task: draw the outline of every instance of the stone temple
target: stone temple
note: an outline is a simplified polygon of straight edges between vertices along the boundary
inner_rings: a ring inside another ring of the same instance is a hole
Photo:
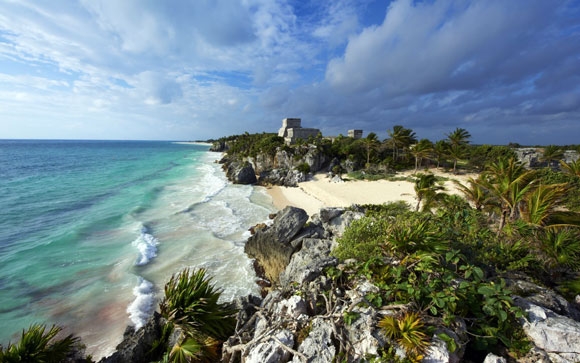
[[[282,122],[282,127],[279,129],[278,136],[283,137],[287,145],[293,144],[299,139],[303,139],[305,140],[312,136],[312,137],[316,137],[320,133],[320,129],[310,128],[305,128],[301,127],[301,118],[285,118]]]

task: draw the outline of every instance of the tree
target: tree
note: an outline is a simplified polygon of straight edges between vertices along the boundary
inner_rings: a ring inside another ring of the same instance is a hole
[[[437,168],[441,167],[440,166],[441,161],[444,160],[447,155],[449,144],[444,140],[438,140],[434,145],[433,149],[437,162]]]
[[[399,150],[404,150],[410,145],[416,142],[416,136],[412,129],[408,129],[400,125],[395,125],[392,130],[386,130],[390,138],[387,143],[393,148],[393,161],[397,162],[399,155]]]
[[[476,210],[481,211],[484,205],[488,204],[489,194],[481,185],[480,182],[470,177],[467,181],[468,186],[454,180],[454,182],[458,188],[462,193],[467,201],[471,202]]]
[[[564,162],[566,161],[560,160],[560,165],[563,171],[568,174],[575,175],[579,177],[580,177],[580,159],[568,163]]]
[[[378,146],[379,145],[379,141],[377,135],[373,132],[372,132],[368,134],[366,138],[362,139],[366,149],[367,153],[367,160],[366,162],[367,166],[370,165],[370,160],[371,152],[375,150]]]
[[[513,221],[519,211],[519,204],[523,201],[526,194],[532,191],[535,172],[531,170],[526,170],[522,164],[513,158],[507,159],[501,158],[496,162],[489,164],[478,181],[479,184],[489,192],[499,206],[501,215],[498,230],[498,234],[502,231],[508,216]]]
[[[422,159],[429,157],[433,151],[433,144],[430,140],[426,139],[421,139],[419,142],[411,147],[411,153],[415,158],[415,172],[417,172],[419,166],[421,165]]]
[[[467,151],[466,147],[469,142],[468,140],[472,137],[471,136],[468,131],[462,128],[456,128],[454,131],[446,135],[449,143],[448,154],[454,161],[453,168],[453,172],[455,175],[457,166],[457,161],[466,157]]]
[[[422,210],[425,211],[429,210],[433,203],[441,198],[444,193],[437,193],[445,188],[436,184],[436,178],[433,174],[429,173],[427,174],[420,174],[418,178],[415,182],[414,188],[416,193],[417,200],[417,204],[415,210],[418,211],[422,202],[423,202],[423,206]]]
[[[449,144],[449,146],[447,150],[447,154],[453,161],[453,173],[456,174],[457,172],[457,162],[460,160],[464,159],[467,155],[467,148],[463,145],[453,144]]]
[[[462,128],[457,128],[452,132],[446,135],[448,140],[451,145],[467,145],[471,136],[467,130]]]

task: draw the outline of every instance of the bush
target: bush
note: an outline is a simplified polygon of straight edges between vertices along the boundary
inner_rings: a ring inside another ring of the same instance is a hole
[[[295,169],[302,173],[306,174],[310,173],[310,167],[308,163],[302,163],[295,167]]]

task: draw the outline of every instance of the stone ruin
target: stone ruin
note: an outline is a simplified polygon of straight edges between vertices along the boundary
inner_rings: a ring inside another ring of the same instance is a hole
[[[348,130],[348,137],[356,140],[357,139],[361,139],[363,134],[363,130],[355,129],[350,129],[352,130]]]
[[[320,129],[310,128],[305,128],[301,127],[301,118],[285,118],[282,122],[282,127],[279,129],[278,136],[284,138],[286,144],[289,145],[295,143],[299,139],[303,139],[305,140],[312,136],[312,137],[316,137],[320,133]]]

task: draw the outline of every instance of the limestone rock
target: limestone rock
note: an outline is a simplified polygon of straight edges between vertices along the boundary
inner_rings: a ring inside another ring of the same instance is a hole
[[[224,163],[224,168],[227,176],[229,180],[236,184],[255,184],[257,181],[256,174],[251,164],[247,162],[230,161],[226,158],[221,160],[227,159]]]
[[[306,356],[309,363],[330,363],[335,361],[336,348],[333,344],[333,328],[331,323],[321,318],[316,318],[312,320],[311,329],[307,337],[300,345],[298,351]],[[295,356],[292,361],[294,363],[303,363],[299,357]]]
[[[492,353],[489,353],[486,357],[483,363],[506,363],[507,361],[505,358],[498,356]]]
[[[509,279],[506,281],[508,288],[510,288],[513,293],[519,296],[525,296],[525,299],[534,304],[541,306],[554,312],[560,315],[566,315],[577,321],[580,321],[580,311],[577,307],[570,303],[563,297],[552,290],[540,286],[528,281]]]
[[[527,315],[527,319],[522,319],[522,325],[525,332],[534,345],[548,353],[551,361],[568,362],[576,362],[580,361],[580,323],[571,319],[557,314],[549,310],[534,304],[523,298],[516,298],[514,301],[515,305],[521,307]]]
[[[245,246],[245,251],[248,256],[257,260],[257,262],[264,270],[265,277],[273,283],[277,282],[280,274],[286,267],[290,261],[291,256],[295,248],[290,242],[303,227],[308,219],[308,216],[303,209],[292,207],[287,207],[278,213],[270,227],[259,230],[249,238]]]
[[[377,320],[376,311],[370,307],[356,307],[351,311],[359,314],[358,319],[354,320],[351,325],[346,325],[345,329],[347,338],[351,343],[353,348],[352,357],[355,361],[362,359],[368,355],[377,355],[379,351],[380,347],[384,345],[379,339],[379,334],[375,335]]]
[[[289,264],[286,268],[280,275],[280,283],[283,287],[293,281],[301,285],[310,282],[320,275],[327,266],[337,265],[337,259],[330,256],[330,251],[333,241],[320,239],[307,238],[302,241],[302,248],[297,252],[293,254]]]
[[[282,347],[279,342],[273,339],[268,340],[268,341],[260,343],[253,347],[249,348],[247,355],[243,361],[246,363],[281,363],[288,362],[291,356],[290,352]],[[274,335],[281,343],[290,348],[292,348],[294,344],[294,338],[291,332],[287,330],[280,330]]]

